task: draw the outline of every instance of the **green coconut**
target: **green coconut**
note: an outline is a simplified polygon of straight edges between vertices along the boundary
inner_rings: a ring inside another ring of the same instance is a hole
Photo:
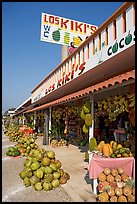
[[[85,114],[83,109],[82,108],[80,115],[80,116],[84,121],[85,119]]]
[[[85,123],[83,126],[83,131],[85,134],[88,133],[88,127]]]
[[[97,143],[96,138],[91,138],[89,143],[89,147],[90,151],[96,150],[94,149],[97,147]]]
[[[86,113],[90,113],[91,109],[91,105],[89,101],[86,101],[83,107],[84,112]]]
[[[85,123],[87,126],[91,126],[92,124],[92,115],[89,113],[85,115]]]

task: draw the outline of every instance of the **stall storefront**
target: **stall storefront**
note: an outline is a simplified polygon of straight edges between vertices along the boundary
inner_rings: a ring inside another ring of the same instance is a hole
[[[88,142],[90,151],[90,142],[92,138],[96,139],[97,145],[102,141],[109,143],[116,140],[117,144],[121,144],[123,148],[129,148],[128,156],[124,156],[125,152],[113,155],[109,164],[117,160],[123,162],[123,169],[126,162],[131,163],[128,169],[127,176],[134,176],[134,149],[133,145],[135,142],[135,62],[135,3],[131,2],[126,2],[105,22],[101,25],[95,33],[90,36],[59,65],[31,92],[32,102],[33,106],[38,106],[24,112],[24,114],[35,113],[42,110],[45,115],[44,130],[43,140],[45,145],[49,143],[49,135],[54,125],[58,130],[58,136],[66,135],[68,134],[73,140],[73,142],[77,144],[79,138],[84,134],[83,141],[88,136]],[[92,166],[94,157],[100,157],[101,155],[89,151],[89,171],[93,170]],[[89,172],[90,178],[94,180],[94,191],[96,194],[98,182],[96,178]],[[110,159],[110,151],[106,157],[105,153],[101,159]],[[113,168],[117,169],[117,166],[106,166],[108,168]],[[88,101],[91,107],[85,105]],[[126,200],[129,198],[122,198]]]

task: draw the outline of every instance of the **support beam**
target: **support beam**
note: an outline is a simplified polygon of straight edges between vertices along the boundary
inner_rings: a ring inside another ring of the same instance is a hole
[[[68,46],[66,45],[62,45],[62,63],[68,56]]]
[[[43,141],[43,145],[48,145],[49,141],[48,142],[49,132],[49,111],[47,108],[45,111],[45,117],[44,130]]]
[[[49,107],[49,130],[51,130],[51,121],[52,113],[52,109],[53,108]]]
[[[36,111],[34,111],[34,117],[33,121],[34,125],[34,131],[36,127]]]
[[[93,126],[89,127],[89,141],[90,143],[90,139],[94,137],[94,96],[93,94],[90,98],[91,105],[91,109],[92,121],[92,125]]]
[[[25,123],[25,116],[23,112],[23,126]]]

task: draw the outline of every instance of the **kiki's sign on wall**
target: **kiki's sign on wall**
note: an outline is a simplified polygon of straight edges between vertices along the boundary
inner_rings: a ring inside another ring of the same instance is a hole
[[[71,42],[73,42],[75,47],[78,47],[86,38],[87,37],[91,35],[96,31],[98,27],[94,25],[92,25],[85,23],[57,16],[45,13],[42,13],[41,20],[41,41],[49,42],[63,45],[67,45],[69,46]]]

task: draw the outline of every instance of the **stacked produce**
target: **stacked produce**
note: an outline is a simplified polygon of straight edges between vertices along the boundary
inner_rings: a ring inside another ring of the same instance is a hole
[[[98,202],[135,202],[135,180],[128,176],[125,172],[120,166],[118,169],[114,169],[104,168],[104,171],[100,173],[99,177],[98,178],[98,194],[97,198]]]
[[[22,133],[18,126],[9,126],[8,131],[7,129],[6,135],[9,136],[9,140],[13,142],[17,142],[18,141],[20,137],[22,137],[23,134]]]
[[[40,191],[44,189],[46,191],[59,187],[60,184],[65,184],[70,178],[69,174],[62,169],[61,168],[62,165],[60,161],[55,158],[55,152],[51,150],[46,150],[42,149],[38,148],[40,149],[35,149],[31,150],[25,162],[24,163],[24,168],[19,174],[20,178],[22,179],[25,186],[27,187],[32,186],[35,190]]]
[[[83,131],[85,134],[88,133],[88,127],[92,125],[92,116],[90,112],[91,112],[91,105],[89,101],[86,101],[84,104],[80,113],[81,118],[83,119],[85,124],[83,126]]]
[[[54,139],[53,139],[50,144],[51,144],[52,147],[65,146],[66,146],[67,142],[65,139],[61,139],[58,141]]]
[[[118,115],[125,111],[130,113],[131,111],[131,109],[135,109],[135,93],[131,94],[129,94],[122,96],[123,95],[110,96],[103,100],[97,102],[98,105],[97,109],[98,115],[102,115],[102,112],[104,112],[109,116],[109,120],[111,121],[115,121]],[[134,120],[131,119],[132,124],[134,124]]]
[[[28,155],[32,149],[37,149],[38,147],[38,146],[35,142],[35,140],[28,135],[24,135],[23,137],[19,139],[16,145],[15,144],[16,147],[19,151],[22,156],[28,156]]]
[[[13,147],[9,146],[11,147],[8,147],[8,151],[6,153],[7,156],[11,156],[15,157],[20,155],[20,153],[17,148]]]
[[[133,156],[133,155],[130,149],[126,147],[124,147],[120,144],[119,144],[115,141],[110,141],[110,143],[106,143],[103,141],[101,141],[97,146],[95,149],[98,150],[101,155],[105,157],[119,158],[124,157],[129,157]]]

